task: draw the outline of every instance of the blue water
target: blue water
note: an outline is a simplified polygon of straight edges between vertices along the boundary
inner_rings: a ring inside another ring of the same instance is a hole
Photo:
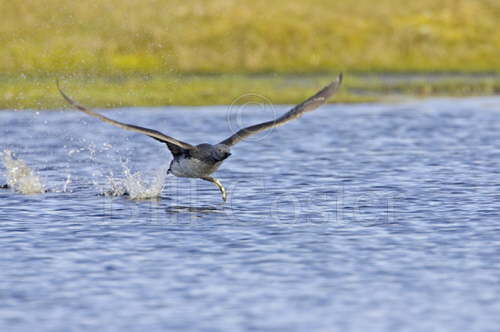
[[[171,160],[165,146],[149,138],[109,126],[76,111],[25,112],[1,111],[0,150],[11,149],[40,176],[49,193],[28,196],[0,189],[0,331],[54,331],[91,330],[104,331],[193,330],[234,331],[256,329],[299,331],[497,331],[500,323],[500,97],[488,98],[420,100],[394,104],[329,105],[285,126],[235,146],[232,155],[216,174],[229,191],[229,201],[224,205],[216,188],[206,181],[169,177],[159,199],[139,200],[101,195],[110,190],[109,177],[124,179],[124,168],[150,179]],[[119,120],[158,129],[189,143],[218,142],[239,126],[271,118],[271,112],[251,105],[242,110],[227,107],[124,109],[102,112]],[[0,184],[6,183],[5,168],[0,168]],[[284,106],[275,106],[277,114],[288,109]]]

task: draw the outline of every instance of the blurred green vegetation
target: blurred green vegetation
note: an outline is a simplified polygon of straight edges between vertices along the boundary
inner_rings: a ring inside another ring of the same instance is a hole
[[[500,36],[499,32],[500,0],[423,0],[402,2],[398,0],[317,0],[301,1],[295,0],[255,1],[229,0],[99,0],[87,1],[53,0],[0,0],[0,80],[0,107],[51,107],[55,105],[53,83],[55,77],[65,75],[68,80],[82,83],[79,90],[94,94],[91,99],[101,105],[140,104],[201,104],[228,103],[241,92],[265,92],[279,102],[293,103],[316,89],[340,70],[350,74],[373,72],[500,72]],[[427,82],[422,89],[428,93],[450,91],[454,93],[478,89],[465,82],[442,82],[437,85]],[[288,75],[322,73],[305,86],[291,82],[285,89]],[[497,89],[496,80],[479,82],[485,93]],[[346,91],[342,100],[367,100],[367,95],[349,95]],[[418,84],[411,82],[400,87],[401,91],[416,92]],[[364,90],[370,91],[374,81],[365,83]],[[250,75],[268,73],[267,79]],[[211,72],[225,75],[206,76]],[[386,88],[379,86],[375,90],[381,92]]]
[[[60,0],[0,0],[0,72],[14,73],[89,72],[93,73],[162,72],[215,72],[234,73],[263,72],[307,73],[343,70],[348,71],[500,71],[500,0],[423,0],[402,2],[398,0],[307,0],[257,0],[249,1],[227,0],[104,0],[82,1]]]
[[[221,75],[185,75],[181,76],[163,75],[144,76],[134,75],[100,77],[89,79],[74,76],[64,77],[60,80],[62,88],[71,96],[85,105],[96,107],[183,105],[201,105],[229,104],[247,101],[238,98],[250,93],[265,97],[275,104],[293,103],[301,101],[315,92],[335,78],[333,75],[323,75],[307,78],[301,77],[277,76],[273,77],[256,75],[225,74]],[[56,88],[55,80],[49,77],[23,77],[16,79],[8,78],[0,79],[0,109],[17,109],[21,108],[44,109],[67,107],[66,102],[62,98]],[[366,97],[351,95],[344,88],[336,99],[346,102],[375,100],[373,97]]]
[[[229,104],[248,101],[238,98],[249,93],[260,95],[277,104],[293,104],[302,101],[335,78],[333,74],[281,74],[277,75],[241,74],[208,74],[204,75],[135,75],[113,76],[87,78],[78,76],[61,76],[61,85],[66,92],[84,105],[95,107],[148,106],[177,105],[202,105]],[[392,97],[397,99],[407,95],[421,97],[441,95],[454,96],[494,94],[500,94],[500,76],[465,75],[436,77],[432,75],[403,76],[395,75],[369,75],[351,74],[345,76],[343,86],[332,102],[364,102],[375,101]],[[57,91],[54,77],[0,77],[0,109],[47,109],[68,107]]]

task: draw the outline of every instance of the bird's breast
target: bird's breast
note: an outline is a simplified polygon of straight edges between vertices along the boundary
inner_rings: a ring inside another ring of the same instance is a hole
[[[174,159],[170,167],[171,172],[176,176],[181,177],[186,177],[197,178],[207,176],[217,170],[221,163],[222,162],[212,163],[204,161],[194,158],[188,158],[181,156]]]

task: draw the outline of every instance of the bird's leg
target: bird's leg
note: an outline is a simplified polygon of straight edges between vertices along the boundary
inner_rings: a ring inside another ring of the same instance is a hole
[[[227,193],[225,189],[219,180],[215,178],[206,176],[208,177],[203,177],[200,179],[214,183],[219,189],[222,195],[222,199],[224,200],[224,203],[227,199]]]

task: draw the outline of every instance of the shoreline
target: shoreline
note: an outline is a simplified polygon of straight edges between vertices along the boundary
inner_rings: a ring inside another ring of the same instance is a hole
[[[264,99],[275,104],[294,104],[301,101],[336,77],[336,73],[286,74],[214,74],[148,74],[96,76],[84,75],[64,75],[59,77],[61,84],[67,93],[80,102],[90,107],[103,108],[142,106],[193,106],[239,104],[250,102],[246,96],[251,95],[258,99]],[[381,101],[396,97],[442,97],[488,96],[500,94],[500,74],[488,73],[397,73],[345,73],[343,86],[333,102],[352,103]],[[57,91],[55,84],[56,75],[33,76],[4,74],[0,76],[0,110],[32,109],[37,110],[63,108],[67,106]]]

